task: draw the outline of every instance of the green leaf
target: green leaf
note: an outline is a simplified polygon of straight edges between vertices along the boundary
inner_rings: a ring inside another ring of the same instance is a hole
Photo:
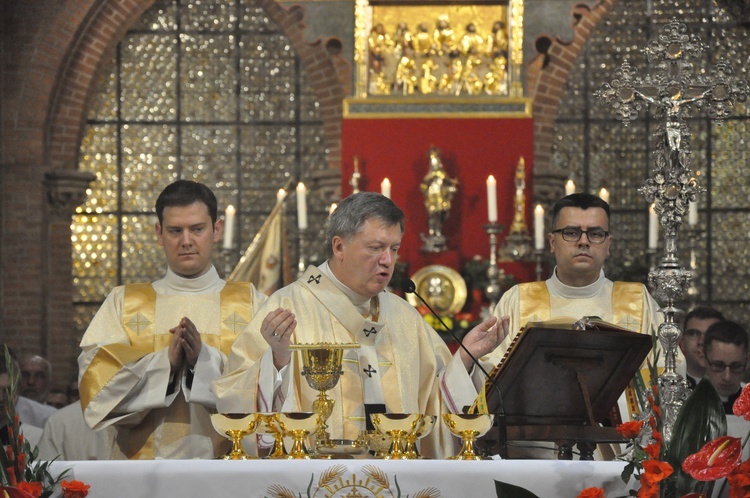
[[[727,424],[725,412],[720,398],[710,381],[704,378],[699,383],[693,392],[684,403],[678,415],[673,428],[672,438],[665,459],[674,467],[677,490],[681,495],[692,492],[712,494],[713,482],[703,483],[695,480],[682,470],[681,465],[688,456],[699,451],[705,444],[727,433]]]
[[[501,498],[539,498],[538,496],[524,488],[507,483],[495,480],[496,497]]]

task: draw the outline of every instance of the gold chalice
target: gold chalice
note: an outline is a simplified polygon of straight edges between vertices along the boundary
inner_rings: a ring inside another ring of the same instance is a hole
[[[289,459],[291,458],[287,453],[284,446],[284,433],[280,425],[278,413],[266,413],[262,414],[258,414],[258,419],[257,432],[261,434],[269,434],[275,437],[274,447],[266,458],[271,459]]]
[[[406,436],[406,443],[405,454],[408,459],[420,459],[421,457],[417,449],[416,443],[418,439],[420,439],[428,435],[432,430],[438,417],[434,415],[423,415],[415,430],[410,434]]]
[[[319,343],[315,344],[290,344],[290,350],[302,350],[303,369],[301,373],[306,379],[310,387],[319,391],[319,395],[312,405],[313,411],[318,415],[317,420],[318,425],[316,433],[316,440],[323,441],[328,439],[326,420],[330,417],[335,401],[327,397],[326,392],[336,386],[343,372],[342,368],[343,350],[359,348],[360,344],[354,343],[340,344]]]
[[[422,418],[422,414],[415,414],[392,413],[388,414],[371,414],[371,420],[375,428],[382,434],[386,434],[392,438],[392,446],[388,455],[384,459],[406,459],[408,458],[404,449],[404,442],[407,436],[413,433],[419,424]]]
[[[256,430],[258,419],[256,414],[234,413],[217,413],[211,415],[211,421],[213,426],[218,433],[228,438],[232,442],[232,447],[229,452],[222,457],[222,459],[229,460],[241,460],[256,459],[257,457],[246,454],[242,446],[242,439],[251,434]]]
[[[388,434],[383,434],[376,430],[372,431],[367,431],[366,434],[370,449],[375,452],[373,458],[378,459],[386,459],[388,456],[392,447],[392,439]]]
[[[474,445],[476,438],[486,434],[491,427],[494,419],[493,415],[483,414],[443,414],[443,420],[451,433],[462,438],[462,448],[459,454],[448,458],[458,460],[481,460],[484,458],[474,452]]]
[[[276,414],[279,426],[284,435],[289,436],[293,439],[293,445],[288,455],[293,459],[310,459],[310,455],[305,445],[305,438],[317,430],[317,414],[312,412],[292,412]]]

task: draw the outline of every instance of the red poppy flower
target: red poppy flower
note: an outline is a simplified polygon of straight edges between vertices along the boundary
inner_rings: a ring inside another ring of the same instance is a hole
[[[741,464],[731,473],[727,477],[730,487],[729,494],[729,498],[744,498],[750,495],[750,459]]]
[[[18,489],[20,489],[26,492],[35,498],[37,498],[41,495],[43,491],[43,485],[39,482],[19,482],[17,485]]]
[[[587,488],[581,491],[577,498],[605,498],[604,492],[603,488],[590,487],[592,488]]]
[[[623,438],[628,439],[633,439],[639,435],[641,430],[643,426],[643,421],[630,421],[621,424],[617,426],[616,430]]]
[[[670,476],[673,472],[672,466],[668,463],[657,460],[645,460],[643,463],[643,468],[644,472],[641,477],[641,483],[658,487],[658,483]]]
[[[741,395],[737,398],[733,404],[733,412],[737,417],[742,417],[746,420],[750,420],[750,389],[748,389],[750,383],[742,389]]]
[[[90,486],[80,481],[75,480],[69,481],[62,480],[61,486],[63,493],[63,498],[84,498],[87,496]]]
[[[710,481],[725,477],[737,467],[740,461],[742,449],[740,439],[729,436],[722,436],[711,441],[704,445],[700,451],[687,457],[682,465],[682,469],[695,479],[702,481]]]

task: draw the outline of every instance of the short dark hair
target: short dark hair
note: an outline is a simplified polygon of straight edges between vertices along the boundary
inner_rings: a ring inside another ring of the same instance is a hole
[[[166,207],[170,207],[177,206],[182,207],[191,205],[196,202],[200,202],[207,206],[209,214],[212,220],[214,226],[218,218],[218,205],[217,200],[213,192],[206,186],[200,183],[188,180],[177,180],[165,188],[158,197],[156,203],[156,212],[160,225],[163,221],[163,212]]]
[[[403,212],[391,199],[378,193],[372,192],[361,192],[352,195],[343,200],[329,218],[326,231],[326,253],[329,258],[333,254],[332,239],[337,236],[347,239],[359,232],[366,221],[372,218],[382,221],[386,226],[399,225],[403,234],[405,216]]]
[[[717,341],[719,342],[733,344],[740,346],[747,352],[749,341],[747,331],[743,326],[736,322],[725,320],[712,324],[707,330],[703,344],[704,352],[708,352],[711,348],[713,342]]]
[[[698,306],[693,309],[685,315],[683,322],[683,330],[686,329],[688,321],[694,318],[699,319],[716,319],[720,321],[724,321],[726,320],[723,314],[718,310],[714,308],[707,306]]]
[[[599,197],[588,193],[575,193],[566,196],[558,200],[553,207],[552,228],[555,229],[557,220],[560,212],[563,208],[571,207],[578,208],[585,210],[591,208],[600,208],[604,210],[606,214],[608,223],[610,219],[610,208],[608,203]]]

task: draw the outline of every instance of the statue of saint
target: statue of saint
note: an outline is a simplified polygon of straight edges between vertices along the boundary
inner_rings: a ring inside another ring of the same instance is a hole
[[[428,252],[441,252],[447,249],[447,242],[442,233],[442,226],[448,215],[451,208],[451,201],[457,190],[458,180],[449,178],[443,168],[439,149],[432,147],[429,152],[430,168],[420,185],[428,215],[428,235],[421,234],[425,244],[421,249]]]
[[[414,49],[406,48],[398,64],[396,71],[395,87],[398,92],[404,95],[410,95],[414,93],[417,82],[416,69],[416,64],[414,60]]]

